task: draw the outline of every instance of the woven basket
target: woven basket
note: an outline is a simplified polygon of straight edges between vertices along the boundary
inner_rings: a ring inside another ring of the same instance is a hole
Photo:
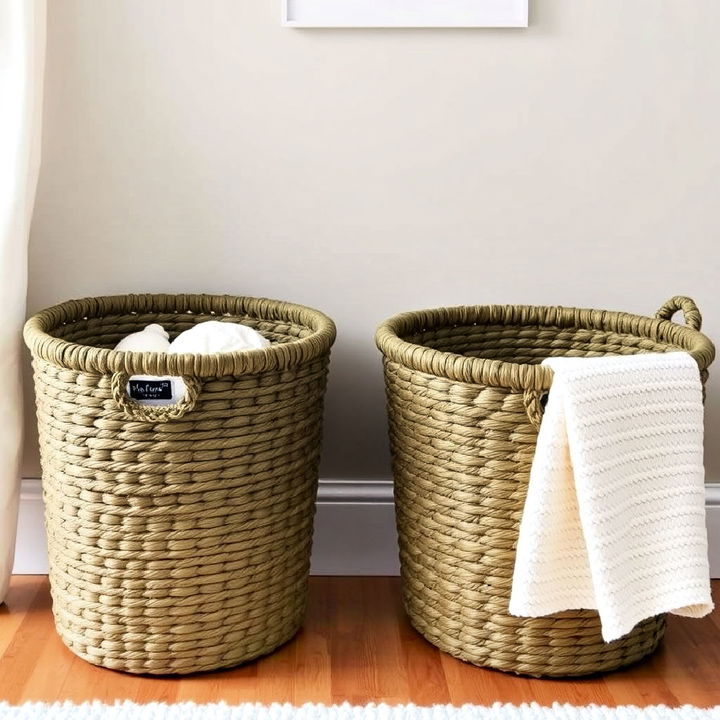
[[[552,382],[552,370],[538,364],[547,356],[596,356],[686,350],[697,360],[703,381],[715,353],[712,343],[700,333],[701,317],[692,299],[675,296],[657,312],[655,319],[622,313],[558,307],[500,306],[457,307],[406,313],[391,318],[379,328],[376,339],[384,360],[405,608],[413,624],[431,643],[459,658],[483,666],[529,675],[572,676],[611,670],[631,663],[654,651],[665,631],[664,615],[641,622],[627,636],[610,643],[602,642],[598,614],[583,609],[540,618],[518,618],[508,614],[515,549],[544,400]],[[669,321],[677,309],[684,310],[686,327]]]
[[[331,320],[316,310],[272,300],[210,295],[129,295],[69,301],[41,312],[27,322],[24,335],[33,356],[54,616],[59,634],[73,652],[94,664],[135,673],[186,673],[230,666],[268,653],[296,634],[304,615],[327,368],[335,330]],[[171,337],[206,319],[241,322],[256,329],[273,343],[266,349],[209,355],[116,352],[111,349],[120,339],[150,323],[161,323]],[[183,376],[188,389],[185,399],[170,407],[143,407],[126,396],[127,377],[134,374]]]

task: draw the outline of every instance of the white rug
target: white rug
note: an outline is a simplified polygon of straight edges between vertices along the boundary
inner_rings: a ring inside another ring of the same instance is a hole
[[[354,707],[349,705],[331,706],[307,704],[301,707],[277,704],[266,706],[255,704],[238,705],[181,703],[169,705],[154,703],[143,705],[127,702],[108,705],[96,702],[77,705],[69,703],[44,704],[31,702],[17,707],[0,702],[0,720],[7,720],[720,720],[720,705],[709,709],[687,706],[672,708],[661,705],[642,708],[631,706],[610,707],[593,705],[577,706],[556,703],[551,707],[543,707],[535,703],[518,706],[498,703],[488,707],[469,705],[458,707],[440,705],[432,707],[373,705]]]

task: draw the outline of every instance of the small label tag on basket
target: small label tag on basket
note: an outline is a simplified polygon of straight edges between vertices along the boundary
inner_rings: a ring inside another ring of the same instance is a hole
[[[172,386],[170,380],[137,380],[131,379],[128,384],[129,386],[129,394],[132,399],[139,400],[167,400],[172,399]]]

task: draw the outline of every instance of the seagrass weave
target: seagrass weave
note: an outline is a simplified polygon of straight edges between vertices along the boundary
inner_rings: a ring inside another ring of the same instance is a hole
[[[660,615],[638,624],[627,636],[608,644],[602,641],[598,614],[588,610],[570,611],[542,618],[521,618],[508,615],[516,543],[545,396],[551,386],[552,370],[538,364],[547,356],[590,356],[685,350],[697,360],[703,382],[715,354],[711,341],[699,332],[702,320],[693,300],[675,296],[652,318],[615,312],[557,307],[503,306],[456,307],[405,313],[391,318],[378,329],[376,342],[383,353],[405,607],[415,628],[437,647],[474,664],[530,675],[573,676],[611,670],[632,663],[655,650],[665,631],[665,617]],[[677,309],[683,309],[687,326],[669,320]]]
[[[320,312],[290,303],[233,296],[187,295],[129,295],[68,301],[39,313],[26,322],[24,336],[33,356],[54,616],[59,634],[73,652],[95,664],[136,673],[187,673],[230,666],[268,653],[296,634],[304,615],[317,481],[323,400],[330,349],[336,333],[332,321]],[[273,343],[264,349],[209,355],[119,352],[111,350],[122,337],[158,322],[173,336],[207,319],[245,323],[259,331]],[[126,396],[127,379],[132,374],[184,377],[188,390],[185,398],[172,407],[142,407]]]

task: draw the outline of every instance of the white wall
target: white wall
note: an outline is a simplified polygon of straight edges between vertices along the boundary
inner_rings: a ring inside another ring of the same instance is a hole
[[[322,308],[338,321],[339,335],[332,367],[323,475],[332,479],[388,475],[380,363],[371,337],[378,322],[395,311],[442,304],[493,302],[561,303],[652,313],[670,294],[691,293],[706,314],[706,332],[720,340],[720,213],[720,82],[720,4],[715,0],[531,0],[531,27],[526,30],[297,31],[280,27],[280,0],[52,0],[49,9],[44,158],[32,238],[30,310],[70,297],[129,291],[217,291],[282,297]],[[720,384],[711,379],[708,397],[708,479],[720,480]],[[29,440],[25,475],[38,476],[34,440]]]

